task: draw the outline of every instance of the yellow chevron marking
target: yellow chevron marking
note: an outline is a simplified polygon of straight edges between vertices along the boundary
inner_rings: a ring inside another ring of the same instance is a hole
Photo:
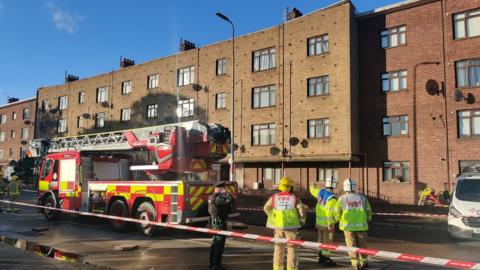
[[[209,194],[213,193],[214,188],[215,187],[211,186],[209,187],[208,188],[206,192],[204,193]]]
[[[203,200],[199,198],[198,197],[198,201],[195,203],[196,204],[192,206],[192,210],[194,210],[194,211],[198,209],[203,203]]]
[[[192,196],[197,197],[201,195],[205,191],[205,187],[199,187],[198,191]]]

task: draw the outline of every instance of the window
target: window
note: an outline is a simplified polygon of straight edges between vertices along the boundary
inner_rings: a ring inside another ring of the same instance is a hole
[[[6,139],[5,132],[3,131],[1,132],[0,133],[0,142],[4,142]]]
[[[85,126],[85,118],[82,116],[78,116],[77,119],[77,128],[84,128]]]
[[[460,169],[459,173],[465,172],[463,171],[469,168],[472,167],[478,168],[480,164],[480,160],[460,160],[459,163],[459,169]]]
[[[28,139],[29,135],[29,128],[27,127],[23,128],[21,130],[21,139],[24,140]]]
[[[270,48],[266,49],[260,50],[253,52],[253,70],[254,72],[259,71],[275,68],[275,53],[276,49],[274,48]]]
[[[227,59],[224,58],[216,60],[216,75],[222,75],[227,73],[227,65],[226,60]]]
[[[403,70],[399,71],[391,72],[387,73],[383,73],[381,77],[382,81],[382,91],[384,92],[406,90],[407,88],[407,72],[406,70]]]
[[[457,87],[480,87],[480,59],[471,59],[469,60],[460,61],[456,62],[456,83]]]
[[[121,109],[121,122],[126,122],[130,120],[131,116],[131,112],[130,108],[123,108],[125,109]]]
[[[399,182],[408,182],[409,180],[409,162],[384,162],[383,169],[383,181],[386,182],[398,181]]]
[[[2,114],[1,117],[1,121],[0,119],[1,123],[2,124],[6,124],[7,119],[7,115],[6,114]]]
[[[309,78],[308,81],[308,95],[309,97],[327,95],[329,92],[329,76],[319,76],[321,77]]]
[[[177,75],[177,86],[183,86],[192,84],[194,82],[195,74],[195,67],[193,66],[188,67],[179,69],[178,68]]]
[[[455,39],[470,37],[480,36],[480,8],[475,10],[469,11],[461,13],[454,14],[453,18],[454,22],[454,29]]]
[[[322,138],[329,137],[329,119],[327,118],[324,118],[320,119],[308,120],[308,138]]]
[[[252,107],[255,108],[261,108],[275,106],[276,89],[274,84],[269,86],[266,86],[253,88],[253,98]]]
[[[53,160],[49,159],[45,161],[42,169],[40,179],[45,179],[49,174],[50,173],[53,162]]]
[[[130,94],[131,92],[131,88],[132,84],[131,81],[126,81],[122,82],[122,95]]]
[[[68,108],[68,96],[62,96],[58,98],[58,105],[59,103],[58,107],[60,110],[64,110]]]
[[[28,108],[24,108],[26,109],[23,109],[22,115],[22,119],[25,120],[31,119],[30,118],[30,112]],[[16,112],[15,114],[15,120],[16,118]]]
[[[13,155],[13,149],[11,148],[9,148],[9,157],[12,157]]]
[[[266,167],[262,169],[263,180],[270,181],[272,181],[274,185],[280,184],[279,183],[282,176],[282,172],[281,167],[276,166],[274,167]]]
[[[322,167],[317,167],[317,177],[316,181],[319,182],[325,182],[327,178],[332,177],[336,178],[338,181],[338,173],[337,169],[329,166],[320,166]]]
[[[408,134],[408,116],[406,115],[402,115],[400,116],[383,117],[383,135],[386,136],[395,136],[404,135]]]
[[[458,114],[458,135],[460,138],[471,137],[476,137],[480,136],[480,110],[469,110],[467,111],[459,111]]]
[[[274,123],[268,123],[270,124],[266,124],[252,125],[252,146],[269,145],[274,145],[275,143],[275,127],[276,127]]]
[[[159,87],[158,86],[158,81],[159,75],[157,74],[153,74],[155,75],[149,75],[147,78],[147,89],[151,89]]]
[[[224,92],[220,93],[217,93],[216,96],[216,109],[222,109],[226,108],[226,93]]]
[[[16,120],[17,117],[16,112],[12,112],[12,120]]]
[[[327,34],[319,36],[316,37],[308,38],[308,56],[318,55],[323,54],[329,51],[329,38]]]
[[[158,104],[150,104],[152,105],[147,105],[147,118],[156,118],[158,115]]]
[[[85,102],[85,92],[81,91],[83,92],[79,92],[78,97],[78,103],[80,104],[84,104]]]
[[[3,160],[4,158],[4,153],[3,149],[0,149],[0,160]]]
[[[388,48],[395,47],[406,44],[406,26],[398,26],[400,27],[396,27],[390,28],[381,32],[381,44],[382,48]]]
[[[48,100],[43,100],[42,103],[42,111],[44,112],[48,112],[46,111],[50,110],[50,101]]]
[[[11,133],[11,137],[12,139],[15,138],[15,134],[16,135],[14,130],[12,128]]]
[[[108,101],[108,88],[106,87],[99,87],[101,88],[97,88],[97,103],[100,103]]]
[[[27,155],[27,148],[23,147],[20,147],[20,158],[25,158]]]
[[[178,106],[180,114],[180,117],[184,117],[193,116],[194,114],[194,100],[195,99],[192,98],[188,99],[180,100]]]
[[[101,128],[105,127],[106,115],[105,111],[100,113],[96,113],[95,122],[96,129],[97,128]]]
[[[59,133],[63,133],[67,131],[67,119],[60,119],[58,120],[57,131]]]

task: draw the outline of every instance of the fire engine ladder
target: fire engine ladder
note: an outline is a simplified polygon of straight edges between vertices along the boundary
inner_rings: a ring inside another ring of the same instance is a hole
[[[175,186],[171,186],[170,199],[170,223],[179,223],[180,221],[180,216],[178,210],[178,187],[177,185]]]

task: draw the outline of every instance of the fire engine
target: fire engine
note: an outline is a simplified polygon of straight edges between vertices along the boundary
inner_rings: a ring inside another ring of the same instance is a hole
[[[219,160],[226,157],[230,136],[229,130],[220,125],[208,124],[198,121],[185,122],[127,130],[65,137],[57,137],[49,140],[43,139],[34,139],[30,145],[30,155],[38,159],[38,204],[49,207],[85,211],[146,220],[183,224],[207,220],[208,212],[208,197],[213,191],[219,180],[219,166],[215,166]],[[137,222],[137,229],[143,234],[149,236],[154,234],[158,228]],[[120,221],[112,221],[113,228],[117,231],[123,231],[130,227],[128,223]],[[50,210],[42,210],[46,219],[52,220],[58,217],[60,211]],[[236,182],[226,182],[226,189],[236,197],[238,188]]]

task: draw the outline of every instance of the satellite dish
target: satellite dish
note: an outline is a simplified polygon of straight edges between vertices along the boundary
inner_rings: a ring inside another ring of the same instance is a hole
[[[26,125],[30,125],[31,123],[31,121],[29,120],[25,120],[24,123]]]
[[[83,118],[88,119],[90,118],[90,114],[89,113],[85,113],[81,116],[83,116]]]
[[[101,101],[101,106],[106,108],[109,107],[109,103],[107,101],[103,101],[102,103]]]
[[[202,90],[202,87],[198,84],[193,84],[192,87],[195,92],[198,92]]]
[[[308,146],[308,141],[305,139],[304,138],[301,142],[301,146],[304,148],[307,148]]]
[[[440,88],[440,87],[437,81],[432,79],[429,79],[426,83],[426,90],[428,94],[432,96],[435,95],[439,95],[441,91]]]
[[[472,93],[468,93],[467,96],[467,98],[465,99],[467,102],[467,104],[474,104],[475,102],[475,97]]]
[[[205,85],[204,90],[205,93],[208,93],[209,89],[208,85]]]
[[[462,92],[459,90],[455,90],[454,93],[454,100],[458,102],[464,100],[464,96]]]
[[[271,147],[270,150],[270,154],[274,156],[278,155],[280,153],[280,149],[277,147]]]
[[[240,151],[243,153],[247,152],[246,151],[246,149],[245,145],[243,145],[240,147]]]
[[[292,146],[296,146],[299,142],[299,139],[296,137],[291,137],[289,140],[289,144]]]
[[[27,145],[29,143],[25,140],[22,140],[20,143],[23,145]]]
[[[235,143],[233,145],[233,150],[236,151],[239,149],[239,145]]]

